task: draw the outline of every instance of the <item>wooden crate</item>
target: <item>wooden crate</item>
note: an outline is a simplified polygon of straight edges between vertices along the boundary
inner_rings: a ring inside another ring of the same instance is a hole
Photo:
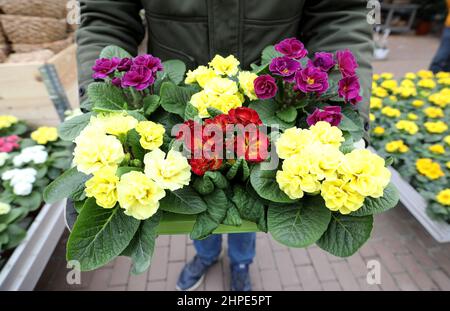
[[[32,126],[49,125],[55,125],[59,124],[65,109],[73,109],[79,106],[78,99],[77,73],[76,58],[76,45],[71,45],[44,63],[37,62],[33,63],[15,64],[0,64],[0,114],[11,114],[25,121]]]

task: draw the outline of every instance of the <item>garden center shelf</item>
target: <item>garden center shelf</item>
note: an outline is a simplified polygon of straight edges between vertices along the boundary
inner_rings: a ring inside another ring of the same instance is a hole
[[[26,238],[21,243],[14,251],[0,272],[0,290],[4,291],[19,290],[33,290],[48,262],[65,228],[64,219],[64,211],[65,201],[57,203],[44,205],[28,229]]]

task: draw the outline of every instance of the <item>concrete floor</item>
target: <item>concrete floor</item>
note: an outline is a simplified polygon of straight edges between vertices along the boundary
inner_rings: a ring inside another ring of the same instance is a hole
[[[329,255],[315,246],[304,249],[290,249],[280,245],[267,234],[257,234],[257,256],[251,267],[253,290],[446,290],[450,290],[450,243],[440,245],[429,235],[404,207],[399,207],[376,217],[373,235],[371,239],[360,251],[350,258],[342,259]],[[126,258],[120,258],[100,269],[82,274],[81,285],[68,285],[66,281],[67,269],[64,257],[67,232],[62,238],[36,288],[38,290],[174,290],[178,275],[185,263],[193,257],[194,253],[192,242],[185,236],[162,236],[158,238],[154,261],[150,270],[138,276],[129,275],[131,262]],[[390,40],[391,53],[387,61],[374,62],[374,72],[390,71],[399,76],[407,72],[427,68],[439,42],[436,38],[408,36],[397,36]],[[211,268],[199,290],[229,290],[229,258],[225,257]],[[377,259],[381,266],[381,283],[373,285],[367,283],[367,261]]]

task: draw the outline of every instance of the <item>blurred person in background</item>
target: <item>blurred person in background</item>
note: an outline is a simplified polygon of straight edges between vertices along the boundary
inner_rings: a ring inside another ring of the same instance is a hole
[[[441,71],[450,72],[450,0],[447,0],[447,4],[448,12],[447,17],[445,21],[445,27],[441,38],[441,42],[439,47],[434,57],[430,66],[430,70],[436,73]]]
[[[86,99],[85,89],[92,80],[91,67],[102,49],[108,45],[117,45],[135,55],[147,31],[148,35],[147,51],[163,60],[178,59],[184,61],[189,69],[193,69],[200,65],[204,65],[217,54],[224,56],[232,54],[240,60],[242,69],[249,69],[251,63],[258,62],[262,51],[266,46],[274,44],[285,38],[296,37],[304,43],[311,58],[317,50],[333,52],[342,49],[351,49],[359,63],[358,74],[360,78],[364,99],[358,107],[365,121],[365,130],[369,130],[368,113],[368,103],[371,82],[372,26],[367,23],[366,19],[368,12],[366,0],[226,0],[81,0],[81,24],[77,34],[80,95],[82,101]],[[218,261],[222,246],[222,235],[213,235],[203,240],[193,242],[197,254],[183,269],[177,283],[177,290],[192,290],[200,285],[207,270]],[[249,267],[255,256],[256,233],[228,234],[228,251],[231,267],[231,290],[251,290]],[[146,23],[143,23],[140,13],[144,8]]]

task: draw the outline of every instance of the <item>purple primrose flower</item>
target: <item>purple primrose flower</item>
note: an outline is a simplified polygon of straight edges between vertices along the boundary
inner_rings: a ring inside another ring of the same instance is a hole
[[[340,123],[342,119],[341,107],[339,106],[327,106],[322,110],[318,108],[316,108],[314,112],[308,116],[306,121],[309,126],[311,126],[315,124],[320,121],[324,121],[330,123],[330,125],[334,126],[338,126]]]
[[[269,75],[262,75],[260,76],[254,80],[254,87],[256,96],[260,99],[268,99],[273,97],[276,95],[278,88],[275,79]]]
[[[120,58],[114,57],[110,59],[108,58],[101,58],[96,60],[94,66],[93,65],[92,69],[94,72],[92,76],[95,79],[104,79],[106,78],[116,70],[121,60]]]
[[[281,76],[288,82],[292,82],[294,79],[295,72],[300,69],[301,66],[299,62],[286,56],[282,56],[284,57],[277,57],[273,59],[272,60],[269,66],[269,69],[272,73],[273,74]]]
[[[304,44],[297,39],[295,38],[286,38],[274,46],[275,50],[287,57],[295,59],[300,59],[304,57],[308,54],[308,51],[305,49]]]

